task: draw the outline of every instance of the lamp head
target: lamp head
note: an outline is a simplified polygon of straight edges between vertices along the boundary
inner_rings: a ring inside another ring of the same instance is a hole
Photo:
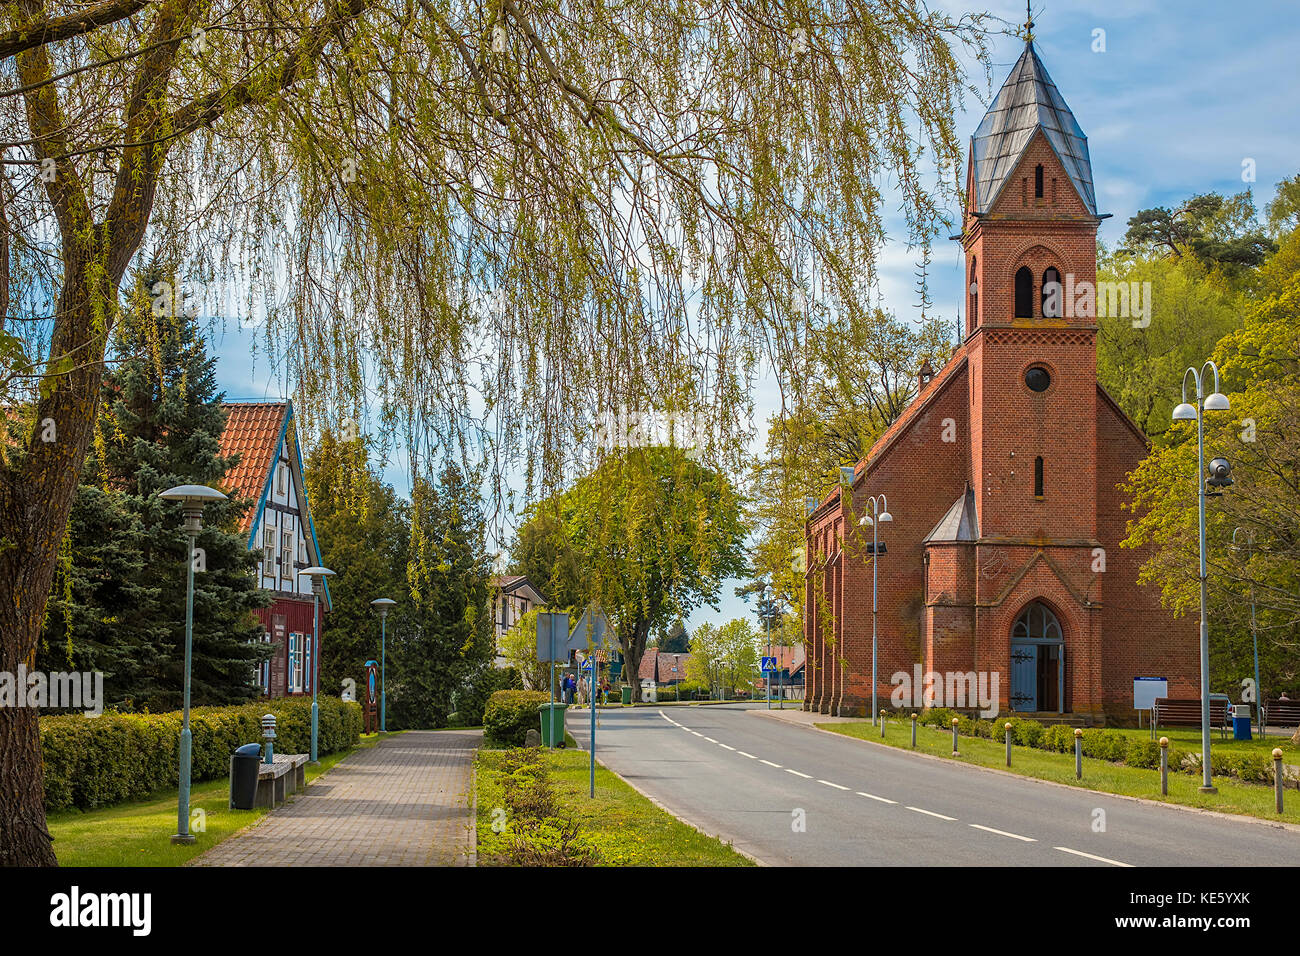
[[[391,609],[396,606],[396,601],[385,597],[374,600],[370,602],[372,607],[380,614],[381,618],[385,618]]]
[[[327,577],[336,575],[332,570],[319,566],[312,566],[299,571],[298,575],[306,575],[310,577],[312,584],[313,591],[318,594],[322,592],[324,588],[324,582]]]
[[[868,514],[864,514],[859,520],[858,524],[862,527],[871,527],[874,523],[872,517]]]
[[[888,511],[884,511],[877,516],[880,522],[893,522],[892,514]]]
[[[1205,399],[1204,408],[1210,411],[1224,411],[1229,410],[1230,406],[1228,398],[1220,392],[1214,392]]]
[[[169,501],[182,502],[185,519],[185,529],[188,533],[197,534],[201,527],[201,517],[204,507],[211,502],[227,500],[227,496],[215,489],[206,486],[189,484],[178,486],[159,492],[159,497]]]
[[[1196,407],[1188,403],[1184,402],[1176,406],[1172,414],[1172,419],[1176,421],[1191,420],[1196,420],[1197,416],[1197,412]]]

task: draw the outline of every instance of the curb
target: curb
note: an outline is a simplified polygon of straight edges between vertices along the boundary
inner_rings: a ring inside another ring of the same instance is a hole
[[[812,725],[791,721],[782,721],[788,725],[829,735],[897,753],[982,772],[991,773],[1075,792],[1088,792],[1103,796],[1145,804],[1149,806],[1170,809],[1217,818],[1226,821],[1285,830],[1300,834],[1300,825],[1283,821],[1272,821],[1247,814],[1237,814],[1188,806],[1180,804],[1093,789],[1088,787],[1071,785],[1005,770],[914,751],[836,732]],[[767,716],[769,712],[756,710],[751,713]],[[823,723],[836,723],[833,719]],[[779,716],[769,718],[783,720]]]

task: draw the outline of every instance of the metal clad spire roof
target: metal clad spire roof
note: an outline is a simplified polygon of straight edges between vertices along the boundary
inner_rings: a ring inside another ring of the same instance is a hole
[[[1024,52],[1011,71],[972,138],[975,188],[975,212],[987,213],[1036,131],[1041,128],[1088,210],[1096,215],[1097,210],[1086,137],[1047,72],[1030,41],[1026,43]]]

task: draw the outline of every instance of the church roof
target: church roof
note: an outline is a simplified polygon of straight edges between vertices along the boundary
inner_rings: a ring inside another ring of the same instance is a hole
[[[979,537],[977,516],[973,489],[967,484],[965,491],[950,508],[926,537],[923,542],[964,541],[974,541]]]
[[[1057,156],[1087,209],[1095,215],[1097,209],[1086,137],[1029,41],[972,138],[971,154],[974,168],[975,213],[988,212],[1037,131],[1041,129]]]

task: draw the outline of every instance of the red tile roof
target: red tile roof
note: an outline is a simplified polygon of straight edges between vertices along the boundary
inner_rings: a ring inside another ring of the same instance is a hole
[[[222,406],[227,414],[226,424],[219,444],[219,454],[224,457],[239,454],[240,460],[225,476],[221,483],[225,490],[241,498],[252,500],[253,504],[245,513],[241,528],[248,532],[257,514],[257,505],[266,484],[288,409],[288,402],[260,403],[227,403]]]
[[[662,653],[656,648],[648,648],[642,656],[638,675],[640,680],[653,680],[659,684],[686,680],[686,664],[692,655],[688,653]]]

